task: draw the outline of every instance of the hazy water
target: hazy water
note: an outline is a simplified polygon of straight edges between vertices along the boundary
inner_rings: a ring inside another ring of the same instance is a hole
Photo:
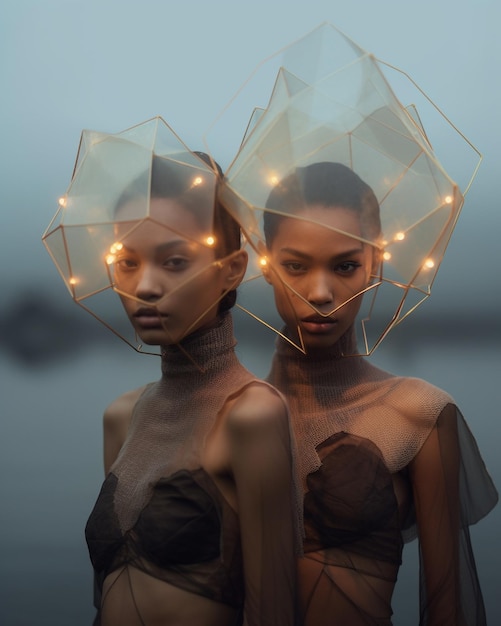
[[[83,535],[84,526],[102,481],[101,418],[104,407],[120,393],[159,377],[159,359],[136,354],[118,342],[79,353],[72,358],[35,369],[26,369],[0,356],[1,416],[0,459],[0,531],[0,625],[8,626],[86,626],[91,624],[94,613],[92,605],[92,576]],[[371,358],[375,363],[389,370],[425,378],[450,392],[463,410],[497,486],[501,486],[501,461],[499,451],[501,428],[498,409],[499,355],[494,346],[450,345],[441,343],[413,348],[411,357],[406,349],[393,353],[384,346]],[[490,624],[501,624],[498,574],[501,568],[501,515],[499,506],[471,531]],[[417,623],[416,541],[406,548],[394,602],[396,626]],[[267,373],[267,356],[253,351],[252,345],[240,343],[238,351],[245,364],[259,375]]]

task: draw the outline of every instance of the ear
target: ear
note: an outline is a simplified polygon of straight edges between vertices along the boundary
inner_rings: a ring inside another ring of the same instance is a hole
[[[228,289],[231,290],[237,288],[243,279],[247,268],[248,260],[248,253],[244,250],[238,250],[230,255],[225,262],[225,282]]]

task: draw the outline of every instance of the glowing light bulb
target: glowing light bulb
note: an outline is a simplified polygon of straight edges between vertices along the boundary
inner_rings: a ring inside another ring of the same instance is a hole
[[[397,232],[395,236],[395,240],[399,241],[403,241],[405,238],[405,233],[403,232]]]
[[[63,196],[59,198],[58,201],[59,206],[64,207],[65,207],[67,203],[67,199],[66,196]]]
[[[112,254],[108,254],[105,259],[107,265],[111,265],[114,263],[115,259],[115,255]]]
[[[211,247],[214,246],[215,242],[216,242],[215,237],[211,236],[208,236],[205,241],[206,241],[206,244]]]
[[[114,255],[115,254],[122,249],[123,249],[123,244],[120,242],[114,242],[110,247],[110,255]]]
[[[391,253],[386,251],[383,254],[383,259],[387,261],[389,261],[392,257]]]
[[[274,174],[273,174],[269,176],[268,179],[269,184],[274,186],[279,182],[279,178]]]
[[[445,197],[444,200],[446,204],[451,204],[453,200],[453,197],[449,195]]]
[[[267,258],[265,257],[261,257],[259,260],[259,264],[262,268],[263,267],[267,266],[268,262]]]
[[[74,285],[78,284],[78,279],[77,279],[74,277],[70,277],[69,282],[70,285]]]
[[[199,176],[197,176],[193,179],[192,183],[192,187],[195,187],[201,185],[203,182],[203,177]]]
[[[433,259],[429,258],[430,259],[426,259],[423,265],[423,268],[426,269],[432,269],[435,265],[435,261],[434,263]]]

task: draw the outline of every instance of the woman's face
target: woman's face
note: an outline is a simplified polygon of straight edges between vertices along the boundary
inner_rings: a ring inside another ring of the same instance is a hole
[[[277,310],[291,332],[300,334],[306,350],[330,347],[335,344],[353,323],[360,308],[362,295],[357,295],[369,286],[374,253],[372,246],[339,231],[362,237],[360,219],[355,211],[341,207],[325,207],[321,205],[312,205],[297,215],[304,219],[285,218],[280,221],[277,232],[268,250],[268,268],[265,279],[273,285]],[[320,222],[328,227],[313,223],[310,219]]]
[[[151,345],[168,345],[179,341],[196,330],[212,326],[217,316],[219,299],[230,289],[234,288],[239,281],[234,278],[228,258],[216,261],[214,250],[202,243],[211,233],[204,233],[191,212],[172,199],[155,198],[150,201],[150,219],[140,221],[131,230],[131,223],[119,222],[117,228],[118,240],[122,246],[115,254],[113,269],[115,285],[127,314],[136,332],[144,343]],[[135,213],[132,201],[119,209],[120,219],[127,219],[127,215]]]

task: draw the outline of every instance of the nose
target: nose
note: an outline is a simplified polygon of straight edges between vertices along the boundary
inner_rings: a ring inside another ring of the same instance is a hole
[[[155,301],[161,298],[163,294],[163,289],[158,270],[157,272],[153,266],[145,265],[141,268],[141,272],[136,287],[135,294],[139,299],[150,302]]]
[[[308,284],[308,296],[307,298],[310,303],[316,306],[331,304],[334,302],[334,295],[332,281],[328,275],[327,272],[319,270],[310,274]]]

